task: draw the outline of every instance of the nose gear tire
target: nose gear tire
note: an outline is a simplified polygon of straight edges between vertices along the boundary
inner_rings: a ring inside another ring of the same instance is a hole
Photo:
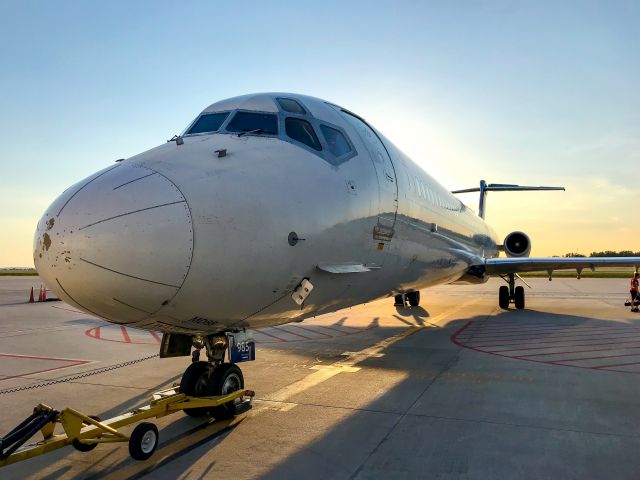
[[[213,395],[224,395],[232,393],[238,390],[244,389],[244,380],[242,372],[235,364],[228,363],[224,363],[217,366],[214,370],[212,378],[212,383],[216,393]],[[233,418],[237,413],[236,406],[241,402],[237,400],[213,408],[211,413],[216,419],[220,420]]]
[[[215,395],[209,392],[209,388],[211,372],[214,367],[210,363],[203,361],[198,361],[192,363],[185,371],[181,379],[180,386],[180,392],[186,395],[195,397],[202,396]],[[210,415],[210,408],[198,408],[184,409],[184,412],[191,417],[200,417]]]
[[[180,391],[186,395],[195,397],[225,395],[244,388],[244,380],[242,372],[235,364],[223,363],[215,366],[207,362],[195,362],[188,367],[183,375],[180,385]],[[241,401],[237,400],[215,407],[192,408],[184,410],[187,415],[194,417],[199,417],[210,415],[220,420],[234,417],[237,413],[236,407]]]

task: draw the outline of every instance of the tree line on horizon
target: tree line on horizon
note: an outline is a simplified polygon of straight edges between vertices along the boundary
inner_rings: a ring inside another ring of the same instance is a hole
[[[640,251],[636,252],[632,251],[623,251],[615,252],[617,251],[606,250],[608,251],[591,252],[588,257],[636,257],[640,256]],[[583,254],[571,252],[563,255],[564,258],[585,258],[588,256]]]

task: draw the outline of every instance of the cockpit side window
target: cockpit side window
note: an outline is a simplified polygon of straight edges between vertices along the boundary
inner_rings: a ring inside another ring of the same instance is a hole
[[[237,112],[226,127],[226,130],[230,132],[245,132],[257,135],[278,135],[278,119],[276,114],[252,112]]]
[[[299,118],[287,117],[285,120],[285,128],[287,136],[312,148],[317,151],[321,151],[322,147],[314,130],[311,124],[307,121]]]
[[[339,157],[348,153],[352,150],[347,140],[343,134],[338,130],[325,125],[320,125],[320,130],[321,130],[330,151],[334,156]]]
[[[228,116],[230,112],[225,112],[221,113],[206,113],[201,115],[186,133],[188,135],[202,133],[211,133],[217,131]]]
[[[276,99],[280,106],[283,110],[290,113],[299,114],[303,115],[307,113],[303,106],[297,101],[293,99],[280,97]]]

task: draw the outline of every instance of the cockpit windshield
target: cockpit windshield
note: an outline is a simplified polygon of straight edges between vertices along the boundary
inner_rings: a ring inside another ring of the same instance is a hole
[[[225,112],[221,113],[209,113],[201,115],[188,131],[185,133],[188,135],[202,133],[209,133],[218,131],[222,124],[228,116],[230,112]]]
[[[282,140],[316,155],[333,166],[339,166],[357,155],[357,151],[348,134],[340,125],[329,123],[330,119],[323,119],[318,115],[322,113],[322,108],[316,113],[298,99],[290,97],[269,97],[256,101],[249,101],[243,98],[237,102],[225,102],[211,105],[195,119],[182,135],[185,136],[210,134],[218,140],[220,135],[229,135],[239,138],[258,137]],[[258,139],[259,144],[264,143]],[[347,112],[343,112],[348,118]]]
[[[278,120],[277,115],[268,113],[246,112],[237,112],[226,127],[226,130],[230,132],[243,132],[261,135],[278,135]]]

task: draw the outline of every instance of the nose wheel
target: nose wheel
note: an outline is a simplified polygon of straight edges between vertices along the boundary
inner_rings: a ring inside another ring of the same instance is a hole
[[[191,364],[185,371],[180,382],[180,392],[190,396],[199,397],[225,395],[244,389],[244,379],[240,368],[230,363],[220,363],[216,365],[206,361],[199,361]],[[240,398],[231,402],[215,407],[207,407],[184,409],[186,414],[193,417],[212,416],[218,420],[231,418],[239,413],[237,407],[241,402]]]
[[[509,274],[507,278],[503,277],[504,280],[508,282],[509,286],[502,285],[499,289],[499,307],[505,310],[509,309],[509,306],[512,301],[517,309],[525,309],[525,294],[524,287],[515,285],[515,274]]]
[[[224,362],[225,356],[229,343],[228,338],[224,335],[201,337],[193,339],[194,351],[192,357],[192,362],[183,374],[180,384],[180,392],[192,397],[204,397],[224,395],[230,394],[239,390],[244,390],[244,378],[241,370],[236,364]],[[212,416],[217,419],[229,419],[241,413],[243,403],[241,398],[215,407],[203,407],[184,409],[186,414],[193,417]],[[199,361],[200,351],[205,348],[208,361]]]

